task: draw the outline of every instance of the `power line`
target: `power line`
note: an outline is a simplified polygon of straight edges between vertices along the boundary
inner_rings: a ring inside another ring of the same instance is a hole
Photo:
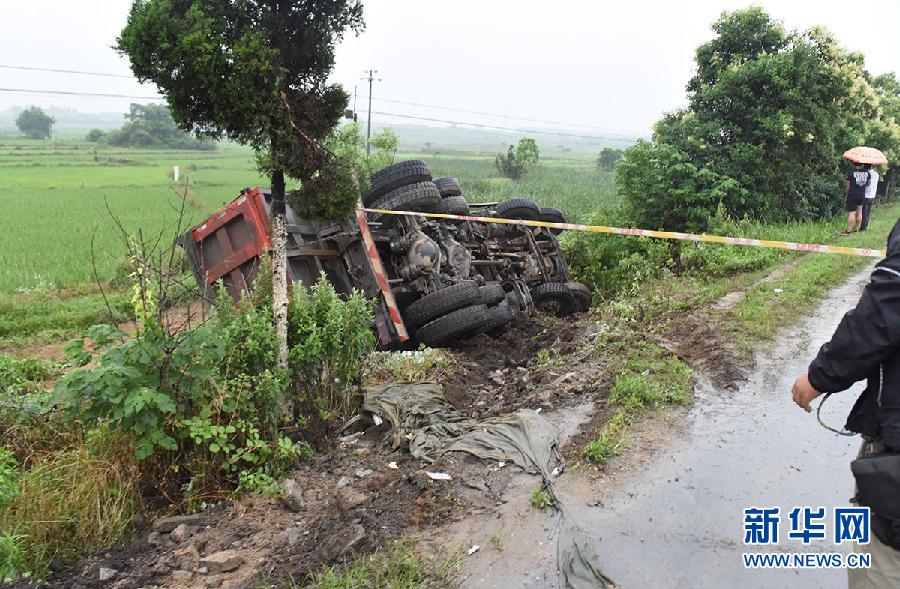
[[[590,125],[580,124],[518,116],[504,115],[482,111],[472,110],[384,98],[373,99],[371,100],[395,104],[476,115],[517,120],[536,123],[556,125],[572,128],[581,128],[639,136],[642,134],[636,132]],[[35,71],[83,75],[119,78],[134,79],[133,76],[103,72],[24,66],[5,65],[0,65],[0,68],[30,71]],[[117,95],[108,97],[123,98],[154,99],[146,97]],[[367,79],[371,78],[373,72],[369,70]]]
[[[70,91],[50,90],[24,89],[16,88],[0,88],[0,92],[16,93],[37,94],[75,96],[95,97],[106,98],[123,98],[149,100],[164,100],[159,96],[149,97],[151,96],[141,96],[106,93],[94,93]]]
[[[382,98],[374,99],[377,102],[385,102],[403,105],[421,107],[433,109],[500,118],[505,118],[545,124],[559,125],[574,128],[596,129],[596,130],[634,135],[639,136],[642,134],[634,132],[589,125],[569,123],[564,122],[508,115],[503,115],[481,111],[431,105],[421,103]]]
[[[617,141],[632,144],[635,140],[618,137],[611,137],[582,135],[539,130],[524,129],[482,124],[469,122],[448,120],[429,117],[424,117],[375,111],[371,111],[371,114],[423,121],[462,125],[497,130],[502,130],[522,133],[537,134],[566,137],[596,140]]]
[[[0,68],[20,70],[72,74],[119,78],[134,79],[134,77],[130,75],[115,74],[109,73],[62,69],[47,68],[23,66],[0,65]]]

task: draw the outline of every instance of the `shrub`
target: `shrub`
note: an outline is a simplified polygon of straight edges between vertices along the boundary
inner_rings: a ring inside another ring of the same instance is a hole
[[[105,134],[103,130],[94,128],[90,130],[86,135],[85,140],[93,143],[99,141]]]
[[[618,193],[624,200],[628,209],[627,219],[640,228],[696,232],[705,231],[708,227],[710,218],[715,212],[720,202],[737,200],[746,192],[736,181],[690,162],[687,155],[671,145],[640,140],[625,151],[625,156],[616,166],[616,186]]]
[[[361,368],[366,355],[374,349],[375,340],[371,327],[373,304],[357,292],[343,300],[323,276],[311,290],[300,284],[295,284],[288,311],[289,327],[289,364],[292,380],[291,410],[300,421],[309,420],[307,434],[312,442],[320,443],[339,421],[356,413],[362,400],[359,390]]]
[[[530,138],[522,138],[515,147],[510,145],[506,154],[501,153],[496,155],[496,166],[501,175],[512,180],[518,180],[527,172],[528,168],[535,164],[539,161],[539,150],[535,141]]]
[[[565,232],[560,239],[573,279],[585,284],[600,298],[634,290],[648,280],[662,276],[674,267],[672,244],[663,240],[580,232]],[[595,216],[586,220],[587,224],[600,224],[617,223],[616,219]]]

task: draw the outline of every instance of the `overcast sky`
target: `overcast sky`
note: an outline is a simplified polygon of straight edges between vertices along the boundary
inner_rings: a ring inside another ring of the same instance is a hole
[[[364,3],[367,26],[362,36],[346,38],[338,52],[334,78],[352,92],[358,84],[358,110],[366,111],[367,83],[359,79],[370,66],[378,70],[372,111],[410,116],[524,128],[548,125],[514,118],[521,117],[578,125],[582,134],[601,135],[613,131],[646,134],[659,115],[684,104],[684,86],[692,74],[694,48],[712,36],[709,26],[722,11],[745,7],[750,3],[728,0],[671,1],[471,0],[369,0]],[[129,75],[128,63],[109,48],[124,23],[131,0],[0,0],[0,23],[4,23],[0,44],[0,65],[72,69]],[[757,2],[791,29],[824,24],[849,48],[863,52],[870,72],[900,71],[900,1],[874,0],[858,5],[836,0],[800,1],[771,1]],[[153,96],[156,90],[130,79],[0,69],[0,88],[49,90]],[[84,111],[125,111],[131,99],[46,96],[0,92],[0,110],[12,105],[69,106]],[[379,101],[379,98],[487,113],[492,116]],[[375,118],[385,124],[414,121],[376,114]]]

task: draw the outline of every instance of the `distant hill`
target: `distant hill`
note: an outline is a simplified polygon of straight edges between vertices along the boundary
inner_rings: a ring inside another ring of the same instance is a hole
[[[124,121],[124,113],[113,112],[97,113],[85,113],[69,108],[53,106],[55,107],[43,108],[44,112],[56,119],[55,130],[60,130],[66,127],[111,129],[121,127]],[[0,127],[14,127],[16,116],[27,107],[19,106],[12,106],[5,110],[0,111]]]

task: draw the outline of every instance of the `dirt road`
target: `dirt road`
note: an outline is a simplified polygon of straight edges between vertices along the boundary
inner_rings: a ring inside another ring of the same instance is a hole
[[[592,539],[606,573],[623,589],[650,587],[846,588],[846,573],[839,571],[745,571],[741,560],[743,532],[742,509],[749,506],[781,506],[783,513],[795,506],[846,505],[853,487],[848,465],[858,445],[858,438],[840,437],[821,428],[813,415],[805,414],[790,402],[789,391],[792,382],[830,335],[845,311],[853,306],[870,273],[868,268],[831,292],[816,312],[801,325],[789,330],[757,355],[753,376],[736,391],[717,390],[701,377],[693,408],[655,417],[637,426],[629,436],[629,446],[602,477],[592,477],[576,471],[565,474],[558,486],[570,513]],[[452,533],[457,541],[482,545],[482,550],[465,559],[462,586],[470,589],[543,588],[556,586],[555,516],[531,509],[528,499],[536,481],[523,475],[509,492],[498,519],[459,522]],[[830,399],[823,414],[832,425],[840,426],[861,386]],[[783,521],[781,551],[834,551],[830,543],[818,542],[805,549],[800,542],[786,539],[787,524]],[[570,430],[571,415],[560,419]]]

